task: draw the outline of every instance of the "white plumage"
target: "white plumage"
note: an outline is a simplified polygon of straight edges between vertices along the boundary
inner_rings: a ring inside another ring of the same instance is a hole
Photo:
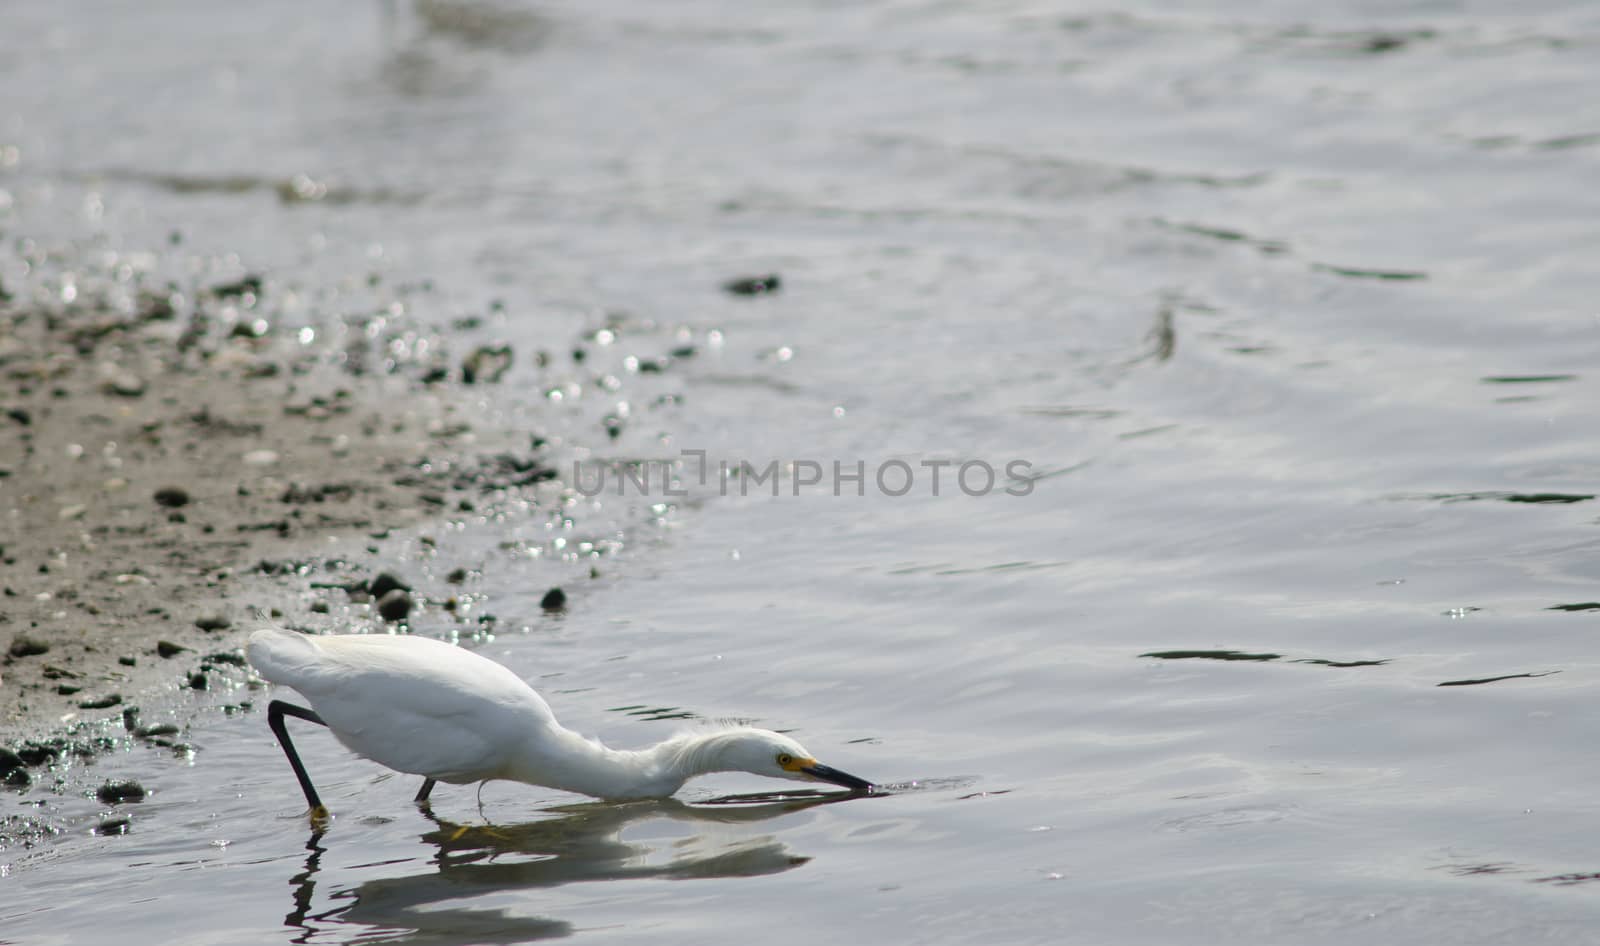
[[[411,636],[359,635],[312,636],[270,627],[251,635],[248,660],[266,680],[293,687],[311,703],[311,711],[274,700],[268,716],[314,810],[321,806],[282,725],[284,714],[323,723],[353,752],[398,771],[424,776],[427,780],[417,800],[425,800],[434,780],[458,784],[505,778],[605,798],[665,797],[676,792],[689,777],[719,771],[746,771],[771,777],[832,782],[860,791],[871,787],[866,781],[820,764],[795,739],[767,730],[745,728],[678,736],[643,750],[614,750],[562,727],[542,697],[506,667],[473,652],[435,640]]]

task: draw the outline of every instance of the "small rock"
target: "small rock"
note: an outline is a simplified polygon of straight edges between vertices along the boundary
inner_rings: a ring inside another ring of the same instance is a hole
[[[259,297],[262,291],[263,281],[261,276],[254,274],[249,274],[237,280],[212,286],[209,291],[218,298],[235,298],[240,297],[248,293]]]
[[[481,346],[472,351],[463,361],[462,370],[462,381],[467,384],[473,384],[481,380],[486,383],[498,382],[512,365],[512,349],[508,344],[495,346]]]
[[[145,393],[147,385],[143,379],[135,375],[124,372],[118,372],[104,381],[101,387],[103,393],[128,398],[139,398]]]
[[[10,775],[14,771],[24,768],[25,764],[21,757],[16,752],[5,748],[0,748],[0,778]]]
[[[449,572],[446,578],[446,582],[454,584],[461,584],[466,580],[468,573],[465,568],[458,567]]]
[[[58,684],[56,691],[59,695],[73,695],[81,691],[83,687],[67,684]]]
[[[328,602],[319,600],[313,602],[310,606],[310,611],[314,613],[325,614],[330,613],[330,607]]]
[[[54,744],[29,741],[18,747],[17,754],[26,766],[37,766],[56,761],[60,757],[61,748]]]
[[[46,654],[51,646],[45,641],[27,634],[20,634],[15,637],[10,645],[8,653],[12,658],[19,658]]]
[[[159,505],[170,508],[175,508],[185,506],[191,501],[190,496],[182,487],[168,486],[157,490],[153,495],[155,502]]]
[[[187,684],[189,688],[196,690],[207,690],[209,682],[207,675],[202,671],[195,671],[188,676]]]
[[[552,587],[542,598],[540,604],[541,608],[547,611],[558,611],[565,609],[567,598],[565,593],[560,587]]]
[[[6,413],[8,417],[17,423],[23,426],[31,425],[32,421],[31,413],[23,408],[17,407],[8,409]]]
[[[160,657],[169,659],[188,649],[187,648],[172,642],[160,639],[157,643],[157,652]]]
[[[139,728],[139,717],[140,711],[138,707],[134,706],[129,706],[124,708],[122,715],[125,731],[134,732]]]
[[[776,273],[757,276],[750,276],[733,279],[724,283],[722,287],[729,294],[749,296],[774,293],[780,289],[782,284],[781,277]]]
[[[245,453],[242,458],[245,464],[253,466],[267,466],[277,463],[280,455],[275,451],[268,449],[260,449]]]
[[[140,738],[152,738],[178,734],[180,730],[177,725],[170,723],[162,723],[145,726],[141,726],[134,731],[134,735]]]
[[[385,571],[376,575],[368,582],[366,591],[374,598],[380,599],[393,590],[411,591],[413,587],[392,573]]]
[[[104,709],[119,705],[122,701],[120,694],[112,693],[102,696],[83,700],[78,703],[80,709]]]
[[[96,792],[96,797],[104,804],[115,804],[125,802],[139,802],[145,799],[146,793],[145,789],[136,780],[108,780]]]
[[[27,788],[31,783],[32,779],[30,775],[25,769],[18,768],[7,771],[0,779],[0,783],[9,788]]]
[[[413,606],[412,598],[406,591],[396,588],[385,594],[379,599],[377,607],[380,615],[385,621],[396,622],[403,620],[409,613]]]
[[[132,667],[137,665],[137,660],[135,656],[120,656],[118,659],[119,664],[125,666]]]
[[[200,630],[209,632],[227,629],[231,627],[231,620],[221,614],[210,614],[196,619],[194,625]]]
[[[124,816],[103,820],[93,830],[94,834],[102,836],[118,836],[127,834],[132,819]]]

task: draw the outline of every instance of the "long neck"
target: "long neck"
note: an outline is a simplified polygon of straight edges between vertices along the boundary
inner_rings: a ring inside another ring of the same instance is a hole
[[[606,799],[667,797],[675,793],[690,777],[725,770],[719,751],[727,736],[723,733],[678,736],[642,750],[615,750],[556,724],[538,734],[509,766],[506,778]]]

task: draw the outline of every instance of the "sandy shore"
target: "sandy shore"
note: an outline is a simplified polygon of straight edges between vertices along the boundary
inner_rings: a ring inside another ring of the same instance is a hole
[[[326,607],[329,594],[364,600],[371,567],[313,559],[339,537],[377,547],[395,530],[482,502],[486,490],[528,489],[551,476],[525,432],[480,430],[464,388],[463,370],[482,385],[508,354],[491,350],[398,365],[380,360],[386,336],[369,323],[334,342],[272,324],[265,301],[277,290],[271,280],[249,275],[182,293],[163,288],[73,293],[52,282],[0,289],[0,747],[0,777],[27,784],[27,763],[42,764],[51,751],[91,751],[71,740],[133,707],[170,704],[192,690],[243,677],[242,644],[251,629],[269,620],[290,624]],[[419,592],[398,591],[383,606],[391,619],[425,603]]]

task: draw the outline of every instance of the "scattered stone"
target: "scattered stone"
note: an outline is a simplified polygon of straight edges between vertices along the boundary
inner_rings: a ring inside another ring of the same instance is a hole
[[[30,412],[23,408],[17,407],[6,410],[7,416],[18,424],[25,426],[31,425],[32,419]]]
[[[7,771],[4,775],[0,775],[0,783],[9,788],[21,789],[26,788],[31,784],[32,779],[30,774],[25,769],[17,768]]]
[[[211,614],[195,619],[194,626],[203,631],[210,632],[228,629],[232,626],[230,618],[219,614]]]
[[[413,606],[412,598],[406,591],[396,588],[385,594],[379,599],[377,607],[380,615],[385,621],[396,622],[403,620],[410,612]]]
[[[512,364],[512,349],[508,344],[495,346],[481,346],[472,351],[463,361],[462,377],[465,384],[474,384],[480,380],[486,383],[494,383],[500,381]]]
[[[206,660],[215,664],[226,665],[241,668],[246,667],[246,659],[241,655],[237,653],[227,652],[215,652],[206,656]]]
[[[138,376],[124,372],[118,372],[104,381],[101,387],[103,393],[126,398],[135,398],[142,397],[146,390],[146,382]]]
[[[78,707],[82,709],[104,709],[119,705],[122,701],[121,694],[112,693],[102,696],[83,700],[78,703]]]
[[[154,501],[159,505],[170,508],[175,508],[185,506],[191,501],[190,496],[186,490],[180,487],[168,486],[157,490],[153,495]]]
[[[565,592],[559,587],[552,587],[542,598],[540,604],[541,608],[547,611],[559,611],[565,609],[567,598]]]
[[[102,836],[118,836],[127,834],[132,820],[126,816],[120,816],[101,821],[93,830],[94,834]]]
[[[236,298],[248,294],[260,297],[263,284],[263,280],[261,276],[254,274],[249,274],[235,281],[219,284],[210,288],[210,293],[219,298]]]
[[[169,659],[184,651],[188,650],[188,648],[166,640],[159,640],[156,646],[158,655],[165,659]]]
[[[310,605],[310,609],[312,613],[326,614],[330,612],[330,607],[327,601],[317,600]]]
[[[127,655],[118,657],[119,665],[133,667],[137,665],[137,660],[136,656]]]
[[[146,796],[146,791],[138,781],[130,780],[108,780],[96,792],[96,797],[104,804],[116,804],[126,802],[142,802]]]
[[[373,598],[380,599],[393,590],[410,591],[413,587],[389,571],[384,571],[376,575],[368,582],[366,590]]]
[[[129,706],[124,708],[122,715],[124,729],[129,732],[134,732],[138,727],[138,723],[140,712],[139,708],[134,706]]]
[[[31,767],[43,765],[57,760],[61,753],[60,746],[52,744],[30,741],[24,743],[16,749],[16,754],[20,757],[24,764]]]
[[[188,687],[195,690],[204,690],[208,689],[209,680],[206,674],[202,671],[195,671],[189,675],[187,682]]]
[[[461,584],[466,580],[468,573],[465,568],[458,567],[449,572],[446,577],[447,582],[453,584]]]
[[[160,723],[146,726],[141,726],[134,730],[134,736],[141,738],[150,738],[174,735],[179,733],[180,729],[177,725],[170,723]]]
[[[8,652],[11,657],[20,658],[45,654],[51,648],[48,642],[24,633],[16,636],[10,645]]]
[[[73,695],[81,691],[83,687],[67,684],[59,684],[56,689],[57,695],[64,695],[68,696]]]
[[[775,293],[782,287],[781,277],[776,273],[757,276],[751,276],[735,278],[724,283],[722,287],[728,294],[750,296]]]
[[[0,779],[8,776],[13,772],[24,768],[25,764],[20,756],[10,749],[0,748]]]

